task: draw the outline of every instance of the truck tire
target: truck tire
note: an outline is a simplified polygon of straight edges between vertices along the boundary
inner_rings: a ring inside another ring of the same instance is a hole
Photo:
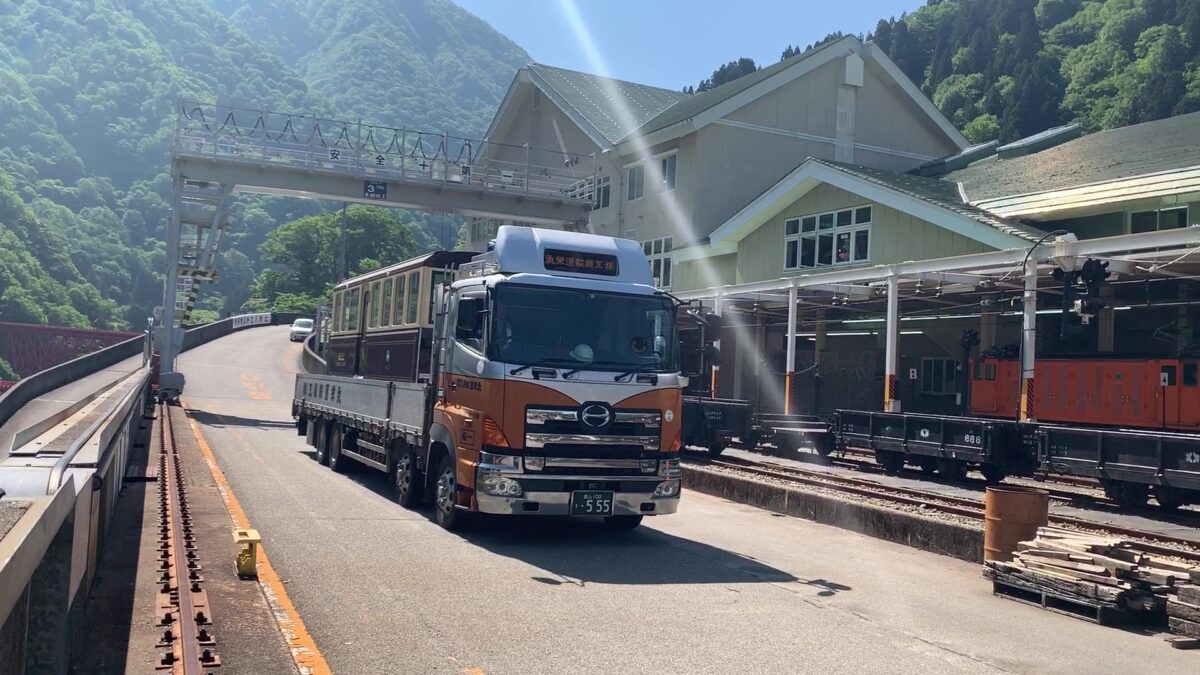
[[[626,531],[635,529],[640,525],[643,519],[643,515],[621,515],[619,516],[610,516],[605,518],[605,524],[609,529],[617,531]]]
[[[340,423],[335,423],[330,427],[327,458],[329,468],[336,473],[345,473],[344,463],[341,457],[341,450],[344,445],[345,439],[344,427]]]
[[[442,458],[437,470],[437,481],[435,485],[435,495],[434,502],[436,521],[440,526],[449,531],[456,531],[464,529],[468,525],[469,513],[456,507],[456,472],[452,456],[447,453]]]
[[[397,502],[403,507],[411,509],[418,507],[421,503],[423,480],[421,473],[417,467],[417,458],[412,449],[408,449],[397,459],[395,468],[393,472],[393,485],[395,489]]]
[[[315,424],[314,433],[314,446],[316,453],[316,461],[321,465],[327,465],[329,453],[331,424],[323,422],[319,422]]]

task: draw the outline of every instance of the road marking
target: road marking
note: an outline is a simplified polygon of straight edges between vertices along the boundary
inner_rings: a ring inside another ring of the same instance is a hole
[[[241,383],[248,393],[251,399],[262,401],[270,401],[272,398],[264,382],[256,374],[243,372],[240,376]]]
[[[277,623],[288,643],[295,664],[302,675],[331,675],[331,670],[307,629],[268,558],[264,546],[259,544],[257,567],[259,585],[276,618]],[[186,404],[181,403],[191,428],[231,518],[238,529],[250,529],[251,526],[245,513],[229,485],[224,473],[217,463],[215,456]]]

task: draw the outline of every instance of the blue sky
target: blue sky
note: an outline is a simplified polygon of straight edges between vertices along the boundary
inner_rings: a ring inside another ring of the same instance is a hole
[[[574,0],[580,23],[590,32],[592,44],[613,77],[674,89],[698,83],[719,65],[746,55],[761,66],[775,63],[788,43],[802,47],[832,32],[865,33],[873,29],[879,18],[895,16],[923,5],[925,0],[704,0]],[[599,72],[581,39],[577,38],[562,4],[570,0],[452,0],[483,19],[525,49],[535,61],[588,72]]]

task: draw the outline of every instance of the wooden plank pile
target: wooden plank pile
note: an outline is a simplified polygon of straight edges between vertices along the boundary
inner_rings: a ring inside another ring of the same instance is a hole
[[[1034,540],[1021,542],[1012,562],[986,561],[984,575],[992,581],[996,593],[1101,623],[1120,623],[1133,620],[1158,619],[1169,613],[1172,631],[1188,637],[1200,638],[1200,585],[1200,567],[1141,550],[1135,542],[1050,527],[1041,527]]]
[[[1174,596],[1167,599],[1166,609],[1170,630],[1176,637],[1167,640],[1172,646],[1183,649],[1193,649],[1200,648],[1200,586],[1194,583],[1180,586]],[[1191,580],[1195,582],[1200,581],[1194,572]]]

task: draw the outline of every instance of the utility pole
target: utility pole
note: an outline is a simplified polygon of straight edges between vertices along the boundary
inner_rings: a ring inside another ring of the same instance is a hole
[[[340,236],[340,250],[338,274],[338,281],[340,282],[346,278],[347,233],[347,204],[343,203],[341,211]]]

